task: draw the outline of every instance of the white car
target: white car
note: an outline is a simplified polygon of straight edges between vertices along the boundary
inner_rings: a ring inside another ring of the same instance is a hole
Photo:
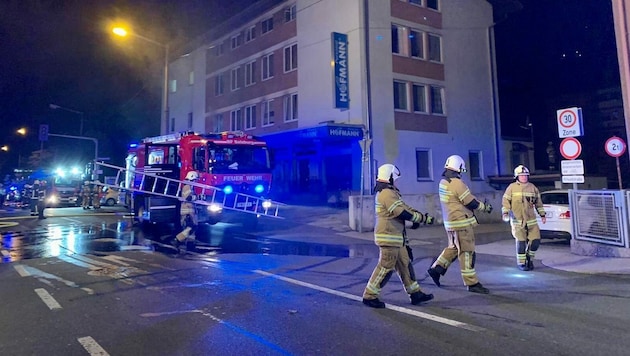
[[[537,216],[538,225],[541,231],[541,238],[556,238],[570,240],[573,235],[573,231],[569,201],[568,190],[551,190],[547,191],[541,192],[541,198],[546,214],[546,224],[542,223],[540,216]]]

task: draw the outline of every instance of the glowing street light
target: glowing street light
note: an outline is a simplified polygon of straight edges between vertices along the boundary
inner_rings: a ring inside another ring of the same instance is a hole
[[[16,133],[22,136],[26,136],[27,130],[25,127],[23,127],[16,130]]]
[[[122,37],[131,36],[140,39],[158,46],[164,49],[164,57],[163,80],[162,107],[162,125],[163,133],[168,132],[168,118],[169,114],[168,99],[168,70],[169,48],[169,44],[164,44],[136,33],[128,30],[122,27],[113,27],[112,32],[116,35]]]
[[[7,152],[9,151],[9,147],[8,145],[4,145],[0,147],[0,150]]]

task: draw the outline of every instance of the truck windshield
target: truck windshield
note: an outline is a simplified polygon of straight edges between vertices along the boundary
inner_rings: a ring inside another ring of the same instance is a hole
[[[208,163],[209,172],[214,173],[262,173],[270,171],[270,163],[268,151],[266,147],[254,146],[221,146],[208,144]]]

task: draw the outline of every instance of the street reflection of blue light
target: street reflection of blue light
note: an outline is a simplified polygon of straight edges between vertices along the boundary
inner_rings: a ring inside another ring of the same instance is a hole
[[[12,245],[13,232],[9,232],[5,234],[3,238],[3,247],[6,249],[10,249]]]
[[[71,254],[75,252],[76,250],[75,246],[76,240],[76,234],[74,230],[70,230],[67,236],[66,241],[66,246],[68,250],[68,254]]]
[[[514,273],[509,274],[509,277],[517,278],[521,279],[522,278],[531,278],[531,274],[519,273],[516,272]]]

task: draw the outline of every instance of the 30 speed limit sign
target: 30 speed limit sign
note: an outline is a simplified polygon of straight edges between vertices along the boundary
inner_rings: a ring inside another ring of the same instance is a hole
[[[557,118],[559,138],[575,137],[582,136],[583,134],[582,113],[582,109],[577,107],[568,108],[557,110]]]
[[[623,139],[615,136],[613,136],[608,139],[605,144],[605,149],[606,153],[612,157],[618,157],[622,156],[625,152],[626,148],[626,145]]]

